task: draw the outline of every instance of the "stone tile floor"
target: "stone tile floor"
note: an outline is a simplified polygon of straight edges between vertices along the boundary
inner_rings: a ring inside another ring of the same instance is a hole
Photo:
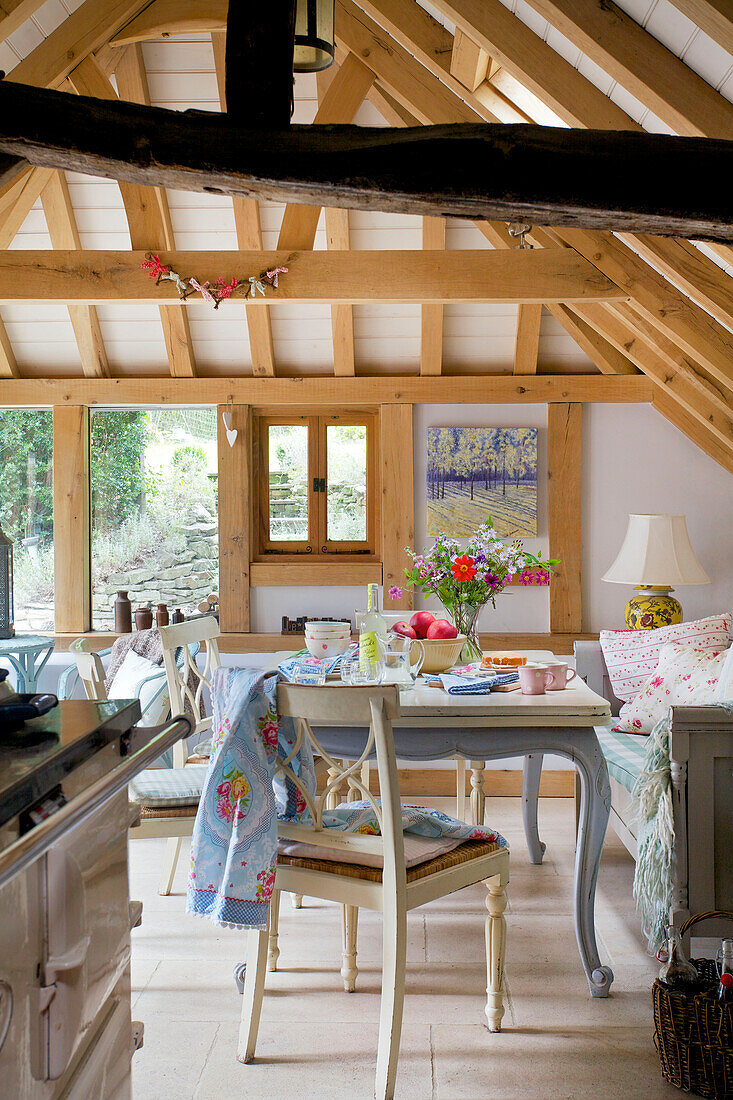
[[[614,834],[609,833],[604,851],[597,896],[597,929],[602,959],[613,967],[616,979],[610,999],[591,1000],[577,954],[572,924],[572,876],[574,852],[574,811],[572,799],[541,799],[540,828],[548,850],[542,867],[530,866],[523,837],[520,799],[498,798],[487,801],[487,821],[506,835],[512,847],[507,934],[507,1010],[502,1034],[491,1035],[485,1027],[484,889],[476,886],[411,912],[408,918],[408,968],[404,1023],[396,1094],[399,1100],[552,1100],[597,1097],[607,1100],[670,1100],[680,1094],[662,1080],[652,1040],[651,986],[658,964],[646,956],[632,897],[633,862]],[[344,994],[340,977],[341,917],[337,906],[308,898],[299,912],[282,899],[279,972],[268,975],[256,1059],[249,1067],[235,1059],[240,1004],[231,972],[244,953],[244,933],[218,929],[183,912],[187,857],[180,861],[173,895],[164,899],[155,892],[165,841],[131,842],[131,895],[144,901],[143,925],[133,932],[133,1017],[145,1023],[145,1044],[133,1062],[134,1100],[209,1100],[266,1096],[270,1100],[313,1097],[323,1100],[368,1100],[372,1095],[379,1008],[381,932],[378,914],[360,913],[357,993]],[[450,801],[436,798],[429,803],[450,811]]]

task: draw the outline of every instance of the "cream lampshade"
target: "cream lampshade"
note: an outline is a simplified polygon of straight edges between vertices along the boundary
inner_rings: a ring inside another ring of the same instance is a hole
[[[710,583],[710,579],[698,560],[691,546],[684,515],[650,515],[630,514],[624,541],[616,559],[601,579],[605,581],[635,585],[637,592],[627,604],[625,615],[626,625],[630,628],[652,628],[682,621],[682,607],[671,595],[671,585],[689,585]]]

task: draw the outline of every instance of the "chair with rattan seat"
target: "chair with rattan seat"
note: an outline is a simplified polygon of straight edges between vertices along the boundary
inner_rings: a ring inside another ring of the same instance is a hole
[[[249,930],[238,1060],[247,1063],[254,1059],[269,955],[270,969],[276,969],[278,953],[278,893],[283,890],[341,903],[344,915],[343,973],[356,975],[356,937],[358,908],[377,910],[383,915],[383,968],[375,1095],[378,1100],[389,1100],[394,1096],[405,987],[407,913],[410,909],[480,882],[486,884],[487,1018],[489,1030],[499,1032],[504,1011],[503,996],[506,889],[509,872],[509,853],[502,841],[471,840],[407,869],[392,724],[399,711],[399,694],[396,685],[379,687],[309,686],[282,683],[278,685],[278,712],[297,720],[296,752],[305,739],[329,767],[329,781],[321,792],[312,796],[285,760],[278,759],[277,769],[301,790],[311,817],[302,823],[278,822],[279,845],[288,851],[278,851],[273,898],[267,931]],[[357,788],[375,816],[381,835],[350,833],[322,826],[332,789],[344,781]],[[362,756],[345,767],[322,747],[312,727],[348,725],[369,727]],[[376,801],[361,780],[361,767],[375,750],[381,797]],[[353,861],[365,859],[382,866],[366,866]]]

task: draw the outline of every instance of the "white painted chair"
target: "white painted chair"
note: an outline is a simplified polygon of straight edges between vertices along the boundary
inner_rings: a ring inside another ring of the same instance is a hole
[[[170,894],[175,869],[183,838],[191,835],[196,812],[207,769],[206,765],[186,766],[186,740],[174,745],[172,767],[151,768],[139,774],[129,786],[130,797],[140,808],[140,821],[134,828],[133,839],[168,837],[169,841],[158,890],[161,895]],[[134,692],[137,698],[144,685],[152,685],[153,693],[143,712],[141,725],[158,725],[166,721],[171,711],[175,714],[183,713],[184,706],[179,694],[171,694],[171,681],[176,681],[184,665],[195,666],[195,654],[200,650],[197,637],[169,655],[169,662],[176,670],[176,678],[172,677],[167,667],[139,682]],[[93,651],[89,639],[79,637],[70,647],[87,698],[97,701],[106,701],[105,669],[101,657],[106,654]],[[203,726],[200,722],[193,733],[200,733]],[[175,708],[171,707],[170,699],[175,699]],[[164,660],[166,653],[166,643],[164,639]]]
[[[132,784],[133,796],[141,807],[141,820],[135,838],[166,837],[168,841],[158,892],[164,896],[170,893],[183,840],[191,836],[207,766],[203,764],[186,764],[188,750],[184,740],[173,746],[173,768],[144,774],[146,781]],[[202,715],[213,672],[221,664],[218,646],[219,625],[214,616],[206,616],[160,628],[171,715],[182,715],[188,702],[194,727],[188,740],[194,745],[211,731],[212,713]],[[203,642],[206,646],[204,668],[199,669],[195,656]]]
[[[401,1029],[405,982],[407,910],[481,881],[486,884],[487,1018],[490,1031],[499,1031],[504,1012],[503,995],[506,889],[509,866],[509,850],[484,841],[467,841],[445,854],[406,870],[398,780],[391,721],[400,712],[397,687],[311,687],[280,683],[278,690],[278,713],[298,719],[297,749],[305,737],[329,766],[329,782],[320,794],[312,798],[289,767],[290,758],[278,761],[278,770],[287,774],[304,795],[313,821],[307,824],[279,823],[280,838],[336,850],[344,859],[321,859],[279,854],[276,869],[275,889],[336,901],[344,906],[344,942],[342,976],[347,988],[354,989],[356,977],[356,937],[358,908],[363,907],[383,913],[383,970],[375,1100],[391,1100],[394,1094]],[[247,1063],[254,1059],[267,968],[276,969],[278,954],[278,894],[274,894],[267,931],[249,930],[238,1060]],[[368,836],[323,829],[322,819],[333,788],[345,780],[370,802],[380,824],[381,836]],[[357,724],[370,728],[363,755],[346,768],[323,749],[310,726]],[[362,765],[375,747],[381,795],[379,804],[360,780]],[[355,853],[370,853],[383,859],[383,870],[350,862]]]

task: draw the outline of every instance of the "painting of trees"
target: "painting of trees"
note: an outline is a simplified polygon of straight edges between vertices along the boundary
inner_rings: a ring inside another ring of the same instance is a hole
[[[427,440],[427,530],[429,535],[444,533],[458,537],[470,534],[491,515],[498,533],[505,537],[537,535],[537,428],[462,428],[430,427]]]

